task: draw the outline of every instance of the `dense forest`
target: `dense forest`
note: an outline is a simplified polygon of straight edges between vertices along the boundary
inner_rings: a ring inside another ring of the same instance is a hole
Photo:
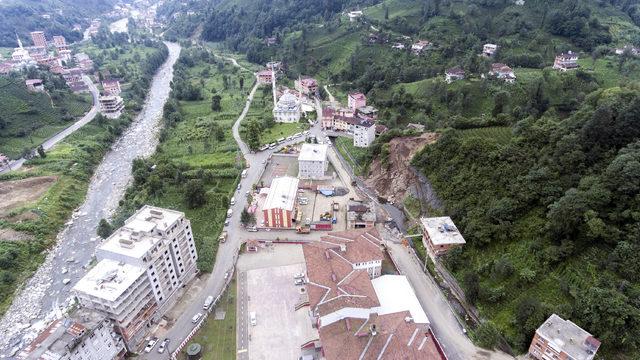
[[[80,24],[84,27],[88,26],[89,20],[112,7],[115,1],[111,0],[49,0],[45,1],[35,0],[6,0],[0,2],[0,47],[17,47],[16,34],[20,36],[25,46],[30,45],[29,31],[43,30],[48,38],[54,35],[63,35],[69,43],[82,39],[82,32],[72,30],[75,24]]]

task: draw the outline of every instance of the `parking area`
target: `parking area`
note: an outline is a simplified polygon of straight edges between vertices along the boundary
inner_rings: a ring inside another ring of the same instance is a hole
[[[262,177],[259,183],[267,187],[270,185],[273,178],[280,177],[288,175],[288,176],[297,177],[298,173],[298,164],[297,155],[281,154],[274,154],[267,163]]]
[[[319,338],[318,333],[313,327],[308,314],[308,305],[296,310],[296,306],[306,301],[306,287],[293,284],[295,274],[306,272],[301,245],[273,245],[256,253],[245,253],[238,259],[238,268],[244,281],[237,285],[243,288],[238,291],[238,309],[244,309],[238,316],[238,331],[245,331],[244,335],[238,334],[239,338],[249,339],[245,342],[238,341],[238,349],[243,358],[254,359],[297,359],[301,354],[301,345]],[[251,313],[255,313],[255,325],[251,324]]]

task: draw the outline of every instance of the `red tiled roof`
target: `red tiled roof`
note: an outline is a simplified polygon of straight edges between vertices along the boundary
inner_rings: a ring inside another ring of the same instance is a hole
[[[459,67],[454,67],[446,70],[446,74],[457,75],[464,75],[465,73],[463,69]]]
[[[362,93],[358,92],[353,92],[355,93],[349,93],[349,97],[351,97],[357,100],[366,100],[366,96]]]
[[[374,314],[367,320],[351,318],[339,321],[319,329],[319,333],[325,357],[328,360],[380,359],[378,358],[405,360],[417,359],[426,360],[444,360],[432,333],[423,325],[404,320],[411,315],[406,311],[378,316]],[[375,335],[372,335],[372,330],[375,325]]]

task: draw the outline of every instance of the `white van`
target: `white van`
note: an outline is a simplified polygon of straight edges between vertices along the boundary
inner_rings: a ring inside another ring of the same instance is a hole
[[[232,197],[230,201],[230,205],[233,205],[231,206],[235,205],[235,197]]]
[[[256,326],[257,324],[256,313],[254,312],[250,312],[250,322],[252,326]]]
[[[208,296],[205,301],[203,307],[204,310],[209,310],[209,309],[213,303],[214,299],[213,296]]]

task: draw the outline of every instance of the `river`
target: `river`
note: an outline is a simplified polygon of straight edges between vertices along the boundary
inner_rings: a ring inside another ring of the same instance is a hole
[[[169,95],[171,81],[173,77],[173,68],[181,49],[178,44],[165,42],[169,50],[169,57],[154,76],[148,95],[142,110],[122,136],[117,140],[97,168],[91,180],[85,201],[58,235],[57,243],[48,253],[45,261],[14,299],[13,303],[0,322],[0,358],[9,356],[32,340],[50,321],[62,315],[62,310],[69,304],[71,287],[84,275],[86,265],[91,261],[95,249],[99,242],[96,235],[96,229],[100,219],[110,217],[116,209],[131,179],[131,163],[135,158],[151,156],[158,143],[158,135],[163,107]],[[66,278],[71,279],[71,284],[65,285],[61,282]]]

